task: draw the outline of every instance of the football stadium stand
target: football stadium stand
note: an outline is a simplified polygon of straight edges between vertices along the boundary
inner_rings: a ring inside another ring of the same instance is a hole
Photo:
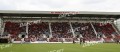
[[[1,41],[0,42],[3,42],[2,39],[7,39],[9,43],[10,42],[16,43],[17,42],[29,42],[27,43],[34,42],[72,42],[75,38],[75,41],[80,41],[80,38],[85,38],[87,42],[88,41],[100,41],[101,38],[105,39],[104,40],[104,42],[115,42],[115,38],[120,39],[120,34],[119,30],[114,22],[114,21],[119,19],[120,15],[120,13],[114,12],[94,12],[78,11],[79,12],[71,11],[0,11],[0,37]]]

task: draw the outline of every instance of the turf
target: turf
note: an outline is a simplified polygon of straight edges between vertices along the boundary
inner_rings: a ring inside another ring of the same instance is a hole
[[[120,52],[120,44],[110,43],[104,43],[100,44],[97,44],[86,47],[81,46],[83,45],[77,44],[14,44],[10,47],[2,49],[0,49],[0,52],[59,52],[61,51],[55,51],[53,50],[58,50],[63,49],[63,51],[62,52]]]

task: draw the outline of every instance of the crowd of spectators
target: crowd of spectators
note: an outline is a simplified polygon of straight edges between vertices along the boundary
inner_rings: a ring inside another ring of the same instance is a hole
[[[119,37],[117,33],[113,27],[111,23],[93,23],[93,25],[95,28],[97,32],[97,35],[103,37],[106,42],[109,42],[114,40],[112,39]]]
[[[48,22],[33,23],[33,22],[28,23],[28,24],[24,22],[20,23],[16,22],[5,22],[4,35],[5,36],[9,36],[9,34],[12,39],[13,37],[15,41],[19,41],[23,38],[25,38],[25,41],[28,42],[33,41],[31,42],[38,41],[48,41],[48,37],[49,39],[49,41],[52,42],[61,42],[66,41],[68,42],[73,40],[71,39],[75,36],[76,39],[81,37],[81,36],[85,38],[87,40],[96,40],[97,38],[93,28],[94,28],[95,28],[95,29],[97,33],[97,37],[98,35],[101,36],[105,35],[108,39],[112,38],[112,34],[114,34],[118,37],[120,37],[115,34],[117,34],[115,30],[110,23],[105,23],[107,24],[101,23],[92,23],[93,25],[93,27],[92,27],[91,23],[85,23],[73,22],[72,21],[71,26],[69,22],[51,22],[51,23],[50,27]],[[74,36],[71,28],[71,27],[72,26],[74,32]],[[52,37],[50,37],[51,34],[50,33],[52,33]],[[21,36],[21,37],[18,36],[22,35]],[[28,34],[27,32],[28,29]],[[50,31],[51,29],[51,32]]]
[[[80,36],[81,36],[85,38],[87,39],[85,40],[90,40],[91,38],[91,40],[95,38],[96,38],[96,36],[90,23],[84,23],[74,22],[76,23],[72,23],[72,26],[75,34],[78,39]]]
[[[108,38],[112,38],[112,35],[117,35],[116,31],[115,30],[110,23],[95,23],[93,24],[99,36],[100,35],[104,35]]]
[[[55,23],[51,23],[52,35],[54,38],[72,38],[73,36],[71,31],[69,30],[71,29],[69,23],[67,22],[53,22]]]

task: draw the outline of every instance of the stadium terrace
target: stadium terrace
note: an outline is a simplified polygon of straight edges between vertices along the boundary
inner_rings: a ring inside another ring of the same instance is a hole
[[[84,41],[93,41],[112,42],[116,42],[120,40],[120,32],[115,23],[114,22],[120,18],[120,13],[118,12],[101,12],[83,11],[7,11],[4,10],[0,11],[0,43],[72,43],[73,41],[78,42],[80,42],[80,39],[83,38],[86,40]],[[70,15],[62,16],[58,16],[61,15],[65,15],[63,14],[68,14]],[[71,15],[74,14],[76,15]]]

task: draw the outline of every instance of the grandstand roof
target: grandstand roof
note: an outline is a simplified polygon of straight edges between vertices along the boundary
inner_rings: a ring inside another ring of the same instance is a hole
[[[68,17],[101,17],[104,18],[102,17],[109,18],[113,18],[117,19],[120,18],[120,12],[100,12],[86,11],[16,11],[4,10],[0,10],[0,16],[19,16],[23,17],[21,16],[28,17],[59,17],[60,14],[70,14],[65,16]]]

